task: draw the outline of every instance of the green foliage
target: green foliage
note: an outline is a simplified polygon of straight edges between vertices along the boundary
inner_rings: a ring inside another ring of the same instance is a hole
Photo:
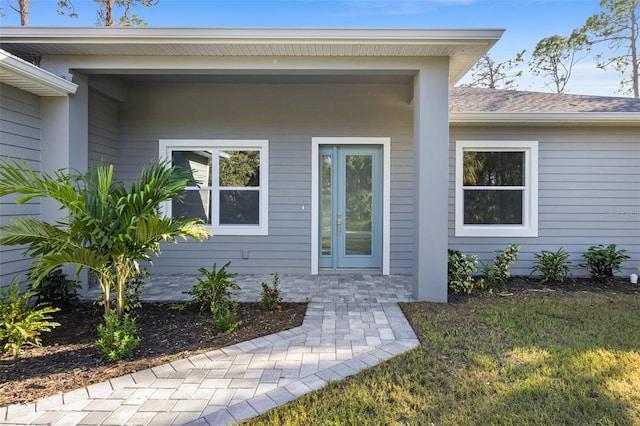
[[[574,65],[588,55],[591,47],[586,36],[583,32],[575,30],[569,37],[558,35],[551,36],[543,39],[538,42],[535,48],[529,63],[533,75],[546,77],[551,80],[551,84],[547,84],[557,93],[563,93],[570,78]]]
[[[112,362],[121,360],[126,358],[138,347],[140,340],[136,335],[135,319],[128,314],[124,315],[121,321],[119,321],[116,314],[112,312],[104,317],[106,323],[98,325],[98,332],[99,338],[95,344],[102,359]]]
[[[495,257],[492,265],[487,264],[483,264],[482,268],[482,272],[487,284],[491,285],[500,284],[505,284],[511,276],[510,268],[517,261],[520,249],[520,245],[511,243],[503,250],[498,250],[494,251]]]
[[[30,284],[30,291],[33,291],[36,298],[36,303],[43,301],[50,303],[53,306],[65,310],[77,305],[79,303],[77,290],[81,287],[77,281],[68,279],[63,273],[61,269],[55,269],[49,273],[38,283]]]
[[[238,274],[226,272],[231,263],[228,262],[218,270],[215,262],[210,272],[205,267],[198,270],[203,274],[205,278],[198,278],[199,283],[190,291],[184,293],[192,296],[192,303],[199,304],[201,312],[207,307],[212,314],[212,328],[218,333],[229,333],[233,331],[237,325],[235,321],[237,314],[238,303],[231,300],[235,295],[232,290],[237,290],[241,288],[231,280]]]
[[[448,250],[448,284],[451,291],[458,294],[461,293],[471,294],[474,288],[475,282],[474,274],[478,271],[478,256],[473,254],[466,254],[459,251],[452,250]]]
[[[611,67],[621,75],[620,92],[626,94],[631,94],[636,98],[640,98],[639,77],[640,63],[638,49],[638,38],[640,34],[640,0],[600,0],[601,12],[588,18],[585,25],[579,30],[588,36],[590,44],[606,43],[606,53],[596,55],[597,68],[606,69]]]
[[[236,290],[241,288],[231,280],[238,274],[226,272],[231,263],[228,262],[217,271],[217,264],[214,263],[211,272],[205,268],[197,269],[205,278],[198,278],[198,282],[190,292],[182,292],[191,296],[193,303],[199,304],[201,311],[209,308],[215,303],[219,303],[224,300],[228,300],[233,294],[231,290]]]
[[[622,263],[631,258],[626,253],[627,251],[623,249],[617,250],[616,244],[611,244],[605,247],[604,245],[600,244],[601,245],[592,246],[582,255],[586,260],[586,264],[581,264],[580,266],[585,267],[592,277],[600,281],[604,280],[607,277],[612,277],[615,272],[620,272],[620,266]]]
[[[237,301],[225,300],[220,302],[211,304],[212,322],[212,328],[217,333],[230,333],[234,331],[237,326],[236,320],[238,304]]]
[[[261,286],[262,286],[261,301],[262,304],[267,310],[272,311],[278,310],[279,312],[282,308],[281,304],[282,302],[282,298],[280,294],[279,284],[280,280],[278,272],[273,277],[272,285],[270,286],[262,281]]]
[[[531,274],[538,272],[542,273],[541,283],[562,283],[570,274],[570,266],[572,262],[568,261],[569,255],[562,247],[555,252],[546,250],[542,250],[541,253],[534,254],[536,261]]]
[[[516,54],[515,58],[501,62],[497,62],[491,58],[488,54],[484,55],[471,70],[472,82],[464,85],[468,87],[481,87],[495,89],[513,90],[517,88],[516,79],[522,77],[522,70],[516,71],[518,65],[524,61],[524,57],[525,49]]]
[[[58,202],[67,214],[63,219],[53,224],[39,221],[32,217],[15,218],[11,223],[0,227],[0,245],[27,245],[27,252],[35,259],[31,277],[38,283],[52,270],[64,264],[75,264],[79,270],[85,267],[95,274],[101,287],[104,299],[105,315],[109,315],[111,308],[110,298],[111,288],[115,288],[116,309],[119,320],[125,313],[125,288],[140,272],[139,262],[152,260],[152,255],[159,255],[161,241],[177,242],[177,238],[192,237],[200,241],[210,234],[196,219],[163,217],[158,210],[159,203],[183,197],[185,186],[194,184],[189,172],[162,162],[144,167],[138,180],[127,189],[123,182],[113,181],[113,167],[103,164],[85,174],[67,174],[62,170],[55,171],[52,176],[44,172],[37,174],[24,162],[2,159],[0,163],[0,196],[15,194],[24,195],[15,202],[22,203],[36,197],[49,198]]]
[[[15,276],[8,288],[0,288],[0,341],[1,347],[0,352],[4,353],[10,350],[13,352],[14,359],[18,359],[21,348],[26,345],[35,346],[41,346],[40,336],[42,332],[48,332],[61,324],[51,321],[52,318],[50,314],[59,311],[59,308],[54,308],[43,302],[31,307],[28,300],[36,294],[30,290],[20,295],[19,286],[20,276]]]

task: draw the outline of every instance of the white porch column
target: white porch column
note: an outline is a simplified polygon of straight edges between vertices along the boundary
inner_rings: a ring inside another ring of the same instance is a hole
[[[417,73],[414,80],[414,246],[413,273],[413,296],[419,301],[447,302],[447,259],[448,237],[448,157],[449,135],[448,110],[449,58],[432,58]]]
[[[75,74],[73,80],[78,86],[76,93],[65,97],[40,97],[41,125],[41,170],[50,174],[59,169],[74,170],[84,173],[88,170],[88,79],[86,75]],[[50,223],[54,222],[64,216],[65,212],[60,210],[60,206],[57,202],[47,199],[41,199],[41,219]],[[73,267],[63,269],[65,274],[72,278],[75,271]],[[85,278],[81,276],[81,281],[86,282]]]

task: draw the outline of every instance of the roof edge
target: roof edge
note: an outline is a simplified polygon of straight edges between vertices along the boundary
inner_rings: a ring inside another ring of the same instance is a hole
[[[640,126],[640,112],[581,112],[559,113],[536,113],[528,112],[524,113],[516,112],[511,113],[495,112],[454,112],[449,114],[449,122],[453,125],[457,124],[474,125],[493,124],[498,125],[521,124],[541,124],[570,125],[578,123],[584,125],[617,125]]]
[[[65,96],[75,93],[78,87],[77,85],[10,54],[0,48],[0,70],[3,74],[0,78],[0,82],[14,86],[39,96]],[[9,77],[5,82],[5,76]]]

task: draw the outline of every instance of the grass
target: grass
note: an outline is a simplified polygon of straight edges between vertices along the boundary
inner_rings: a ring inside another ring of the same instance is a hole
[[[575,292],[523,292],[506,297],[492,296],[473,298],[463,303],[444,305],[421,303],[403,304],[403,309],[422,342],[419,347],[341,382],[333,383],[321,390],[306,395],[247,422],[251,424],[287,425],[310,424],[337,425],[396,424],[447,425],[506,424],[530,425],[551,424],[582,425],[640,425],[640,294]]]

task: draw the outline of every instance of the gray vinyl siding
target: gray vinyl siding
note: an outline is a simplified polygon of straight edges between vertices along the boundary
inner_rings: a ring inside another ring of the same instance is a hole
[[[485,262],[493,257],[493,250],[501,249],[511,242],[521,244],[521,256],[513,272],[522,275],[529,274],[534,263],[534,254],[544,250],[556,250],[561,247],[570,253],[575,275],[587,275],[586,270],[578,265],[584,262],[582,255],[589,246],[599,244],[615,244],[620,248],[627,250],[632,259],[624,264],[622,273],[628,275],[640,264],[640,133],[638,128],[622,127],[566,127],[460,128],[450,130],[450,166],[449,231],[451,248],[479,255]],[[488,238],[474,237],[456,238],[454,232],[455,144],[455,140],[539,140],[539,238]]]
[[[89,165],[94,166],[103,161],[107,164],[117,164],[117,159],[118,104],[114,101],[94,91],[89,91],[88,139],[88,145]]]
[[[40,171],[40,152],[41,148],[40,137],[40,114],[39,97],[4,84],[0,84],[0,156],[4,157],[9,156],[20,160],[24,159],[36,171]],[[31,259],[22,255],[25,247],[13,246],[0,246],[0,286],[3,287],[8,285],[16,274],[21,274],[23,283],[26,277],[26,271],[30,268]],[[40,205],[37,199],[18,205],[14,202],[18,196],[5,196],[0,199],[0,224],[4,225],[9,223],[13,218],[28,216],[40,217]]]
[[[162,256],[154,262],[152,273],[195,273],[200,266],[210,268],[214,262],[221,264],[231,260],[233,271],[243,273],[266,273],[273,272],[309,274],[311,264],[311,137],[346,136],[390,137],[392,142],[391,175],[391,273],[411,273],[412,253],[412,107],[408,104],[406,85],[278,85],[137,84],[129,87],[128,102],[120,110],[118,154],[118,178],[125,180],[135,179],[143,163],[158,158],[158,139],[269,139],[269,236],[214,236],[204,243],[188,242],[164,246]],[[243,251],[249,251],[249,259],[243,259]]]

